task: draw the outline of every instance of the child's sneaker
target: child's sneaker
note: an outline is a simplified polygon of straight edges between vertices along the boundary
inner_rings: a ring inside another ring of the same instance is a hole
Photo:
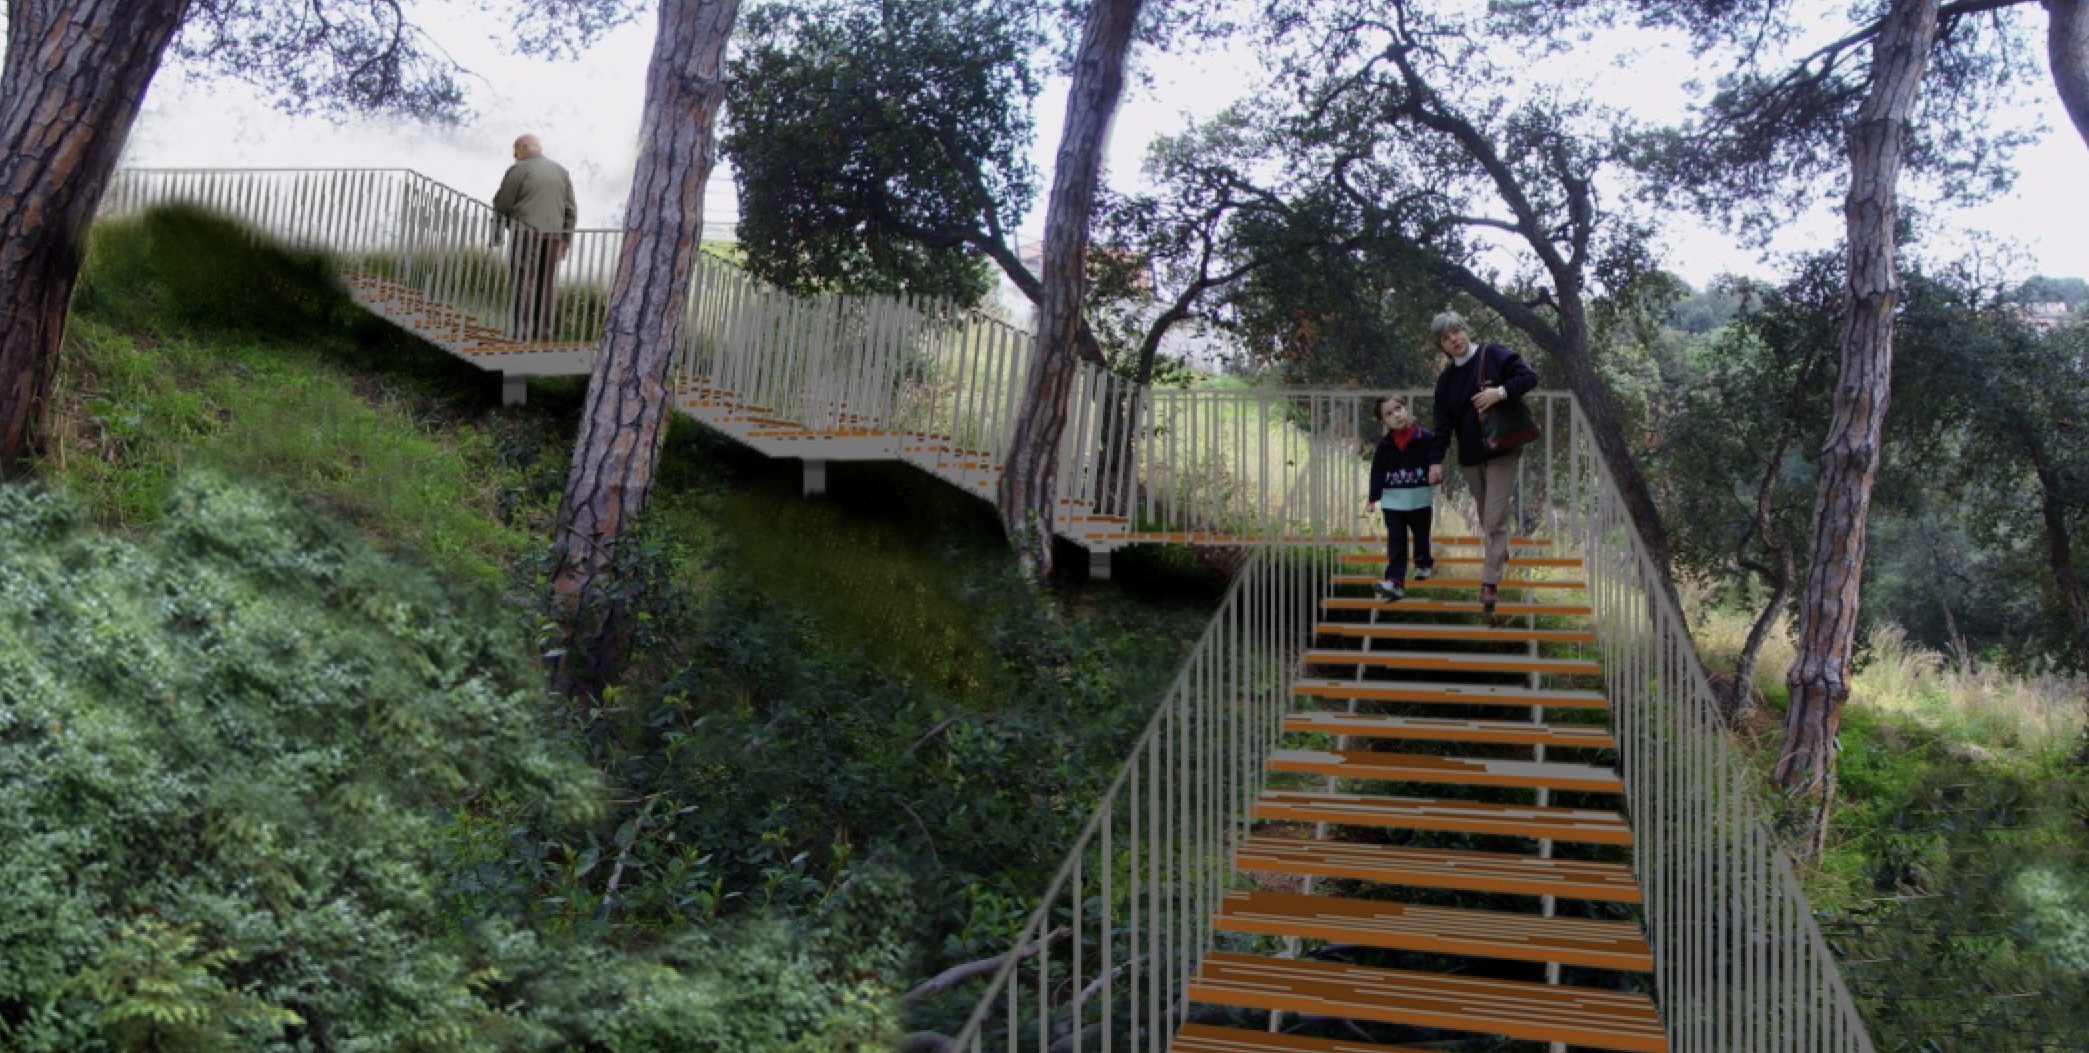
[[[1412,576],[1418,581],[1427,580],[1433,576],[1433,564],[1429,565],[1417,565]]]
[[[1379,600],[1387,602],[1398,601],[1404,597],[1404,591],[1402,583],[1395,581],[1383,580],[1375,583],[1374,588],[1376,595]]]

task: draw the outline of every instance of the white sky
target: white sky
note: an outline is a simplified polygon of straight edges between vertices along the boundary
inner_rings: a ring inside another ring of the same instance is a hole
[[[455,0],[421,0],[418,16],[433,38],[474,74],[469,89],[477,116],[456,128],[364,121],[339,126],[314,118],[289,119],[260,102],[242,85],[190,78],[175,64],[161,71],[127,150],[125,164],[158,167],[408,167],[482,198],[492,194],[508,161],[509,143],[524,130],[541,134],[549,156],[566,164],[575,177],[583,226],[613,225],[628,188],[652,35],[651,18],[613,33],[575,62],[554,62],[507,54],[494,38],[502,27]],[[2020,246],[2023,273],[2089,277],[2089,150],[2076,135],[2044,81],[2019,120],[2050,129],[2017,157],[2020,176],[2014,193],[1931,227],[1920,251],[1937,260],[1960,256],[1963,231],[1978,230]],[[1153,83],[1129,95],[1113,127],[1108,163],[1112,185],[1134,185],[1147,142],[1232,103],[1251,87],[1252,75],[1238,58],[1207,56],[1143,55]],[[1687,53],[1659,48],[1636,55],[1629,69],[1577,61],[1575,72],[1609,100],[1632,100],[1634,112],[1652,121],[1681,115],[1684,98],[1680,84],[1691,72]],[[1664,264],[1699,287],[1720,272],[1769,273],[1758,254],[1683,217],[1673,217],[1662,242]],[[1026,239],[1038,238],[1063,109],[1065,83],[1053,82],[1038,103],[1034,155],[1041,176],[1040,199],[1021,229]],[[1833,244],[1840,231],[1839,200],[1825,200],[1774,246],[1787,251]],[[705,216],[708,224],[730,223],[735,208],[731,178],[722,166],[707,192]]]

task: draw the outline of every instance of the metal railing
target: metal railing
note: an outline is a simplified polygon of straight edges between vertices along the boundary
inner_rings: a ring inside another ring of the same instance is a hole
[[[954,1047],[967,1053],[1007,1049],[1105,1053],[1163,1049],[1185,1013],[1184,990],[1212,937],[1210,919],[1232,879],[1231,852],[1245,832],[1247,809],[1262,787],[1263,762],[1274,748],[1290,701],[1289,683],[1334,568],[1329,550],[1263,548],[1253,552],[1110,787],[957,1038]]]
[[[1597,485],[1577,533],[1582,551],[1634,838],[1634,868],[1644,894],[1643,917],[1655,964],[1655,979],[1673,1050],[1802,1053],[1873,1053],[1872,1041],[1787,856],[1773,835],[1760,774],[1749,765],[1724,731],[1708,679],[1674,598],[1663,588],[1614,482],[1599,458],[1590,457]],[[1586,419],[1577,412],[1572,423],[1583,448],[1589,448]]]
[[[1033,349],[1031,335],[991,315],[909,296],[791,296],[714,255],[700,254],[692,275],[677,389],[717,395],[711,421],[744,437],[825,438],[909,462],[975,493],[991,494],[1006,458]],[[1328,389],[1188,390],[1141,387],[1083,362],[1070,397],[1054,508],[1063,534],[1100,549],[1140,536],[1175,535],[1250,543],[1317,544],[1377,528],[1357,515],[1365,468],[1351,455],[1375,438],[1371,393]],[[508,355],[563,351],[575,373],[600,338],[624,231],[576,230],[551,294],[549,339],[524,339],[514,323],[517,265],[496,241],[506,226],[486,204],[405,169],[315,170],[124,170],[119,172],[103,205],[105,217],[128,217],[161,203],[189,202],[231,218],[280,243],[332,253],[361,301],[398,323],[496,370],[522,368]],[[1540,395],[1541,419],[1565,418],[1563,397]],[[1532,477],[1526,507],[1542,507],[1549,471]],[[1428,393],[1414,392],[1418,416],[1428,420]]]
[[[1542,415],[1550,438],[1526,454],[1519,490],[1524,521],[1583,558],[1635,843],[1633,866],[1645,896],[1641,911],[1653,953],[1656,994],[1675,1053],[1872,1053],[1871,1041],[1760,801],[1759,780],[1727,738],[1680,612],[1663,590],[1578,408],[1563,397]],[[1277,744],[1295,659],[1311,641],[1310,605],[1328,588],[1330,546],[1259,549],[1094,815],[997,975],[992,978],[955,1044],[963,1052],[1161,1051],[1187,1016],[1186,981],[1218,937],[1210,924],[1217,898],[1237,881],[1230,850],[1249,829],[1248,806],[1264,785],[1264,762]],[[1342,488],[1356,470],[1354,452],[1306,472],[1299,485]],[[1272,692],[1267,671],[1284,670]]]

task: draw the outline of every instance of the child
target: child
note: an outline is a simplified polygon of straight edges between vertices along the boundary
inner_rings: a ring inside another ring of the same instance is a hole
[[[1416,424],[1406,399],[1385,395],[1377,400],[1374,414],[1386,428],[1372,457],[1368,503],[1382,510],[1386,526],[1388,561],[1382,581],[1374,587],[1379,599],[1389,601],[1403,599],[1407,565],[1406,536],[1412,533],[1416,581],[1430,578],[1433,568],[1429,534],[1432,516],[1432,495],[1428,476],[1433,435]]]

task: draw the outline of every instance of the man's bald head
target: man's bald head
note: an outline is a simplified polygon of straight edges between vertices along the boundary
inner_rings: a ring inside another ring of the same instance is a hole
[[[514,157],[518,161],[540,154],[542,150],[541,142],[535,134],[525,134],[516,139],[513,146]]]

